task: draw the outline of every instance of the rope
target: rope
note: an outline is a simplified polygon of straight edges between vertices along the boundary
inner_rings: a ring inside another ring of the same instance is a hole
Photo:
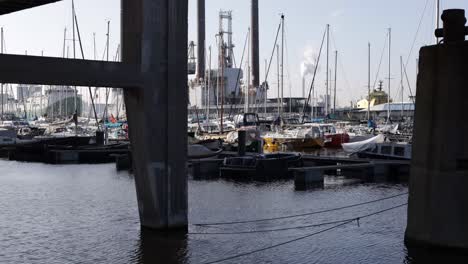
[[[387,45],[387,41],[385,41],[383,49],[381,55],[379,64],[378,69],[376,74],[374,83],[372,89],[375,89],[377,82],[379,78],[380,70],[383,59],[383,57],[385,53]],[[386,35],[386,39],[388,36],[388,32]]]
[[[426,11],[429,1],[429,0],[426,1],[426,2],[420,18],[416,33],[415,34],[412,45],[411,44],[410,52],[408,56],[407,60],[404,66],[404,69],[406,77],[408,83],[408,87],[411,97],[412,98],[413,98],[411,86],[409,82],[408,78],[406,74],[406,68],[408,67],[409,61],[411,57],[418,35],[420,31],[423,20],[425,16]]]
[[[338,56],[338,61],[339,67],[341,67],[343,75],[343,77],[348,89],[348,91],[352,91],[351,86],[345,70],[344,63],[343,54],[342,52],[340,56]],[[337,48],[336,40],[334,36],[333,30],[334,29],[330,30],[330,35],[332,42],[333,47],[338,51],[341,50]]]
[[[345,206],[329,209],[300,214],[291,215],[272,218],[267,218],[251,220],[236,221],[228,222],[201,223],[197,224],[193,224],[193,225],[198,226],[206,226],[227,225],[240,224],[258,222],[278,220],[298,217],[318,214],[335,211],[351,208],[363,205],[375,203],[382,201],[387,200],[398,197],[409,194],[407,193],[403,193],[375,200]]]
[[[414,49],[415,44],[420,31],[423,20],[425,16],[426,11],[429,1],[430,0],[426,0],[426,2],[421,15],[417,29],[417,30],[414,37],[410,50],[410,52],[407,59],[405,66],[406,67],[408,66],[410,58]]]
[[[336,224],[352,221],[359,221],[359,219],[362,219],[376,214],[381,213],[401,207],[407,204],[406,202],[405,204],[404,204],[387,209],[379,211],[365,215],[357,217],[340,220],[309,225],[300,226],[283,228],[277,229],[255,230],[251,231],[227,232],[205,232],[207,233],[199,232],[189,233],[189,235],[230,235],[243,234],[262,233],[282,231],[298,229],[305,229],[314,227],[318,227],[327,225]]]
[[[302,111],[302,122],[304,122],[306,106],[310,104],[309,103],[311,99],[311,94],[314,88],[315,81],[319,64],[323,46],[325,39],[327,31],[327,28],[324,32],[319,52],[316,63],[312,80],[309,91],[307,100],[304,104]]]
[[[359,222],[363,217],[359,218],[356,218],[352,220],[333,226],[329,228],[325,229],[312,233],[303,236],[290,240],[280,243],[266,247],[251,251],[232,256],[217,260],[203,263],[204,264],[209,264],[218,263],[242,257],[264,251],[281,246],[305,239],[325,232],[330,231],[339,227],[344,226],[355,221],[359,224],[357,225],[360,226]],[[379,212],[376,212],[370,215],[364,217],[368,217],[382,213],[402,207],[408,204],[403,204],[398,206],[397,206],[383,210]]]
[[[245,52],[247,44],[247,42],[249,39],[249,37],[250,31],[248,31],[244,44],[243,50],[239,67],[243,67],[242,66],[244,59]],[[237,79],[236,80],[236,84],[234,94],[235,96],[237,93],[238,87],[239,89],[240,75],[241,71],[238,71]],[[232,113],[233,109],[234,104],[235,105],[237,106],[237,104],[235,101],[233,105],[232,103],[229,111],[229,115],[228,118],[231,118]],[[234,53],[232,53],[233,55],[233,59],[234,57]]]

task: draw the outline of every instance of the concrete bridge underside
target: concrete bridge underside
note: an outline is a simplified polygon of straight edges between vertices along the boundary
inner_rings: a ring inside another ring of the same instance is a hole
[[[135,167],[135,180],[140,218],[142,226],[153,229],[187,229],[187,171],[186,166],[187,132],[187,56],[186,51],[188,23],[188,2],[184,0],[121,0],[122,63],[15,55],[0,54],[0,83],[26,83],[30,84],[114,87],[124,88],[124,93]],[[0,14],[5,14],[57,1],[52,0],[36,1],[16,0],[0,0]]]

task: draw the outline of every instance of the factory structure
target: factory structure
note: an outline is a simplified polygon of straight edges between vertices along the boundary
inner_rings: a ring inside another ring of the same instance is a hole
[[[196,74],[195,79],[189,82],[189,112],[204,110],[210,114],[219,113],[220,109],[229,109],[230,111],[241,112],[250,111],[256,108],[264,108],[267,97],[267,89],[260,85],[259,68],[259,47],[258,24],[258,0],[252,0],[252,20],[251,29],[248,36],[249,42],[244,61],[248,61],[242,65],[235,65],[234,58],[233,27],[232,28],[233,15],[232,11],[220,11],[219,16],[219,31],[216,36],[218,45],[213,51],[210,47],[207,51],[205,39],[205,0],[198,0],[198,31],[197,60],[194,56],[195,50],[195,45],[192,41],[189,46],[189,74]],[[219,56],[213,59],[217,59],[217,69],[211,69],[212,58],[215,53]],[[206,58],[210,58],[208,64]]]

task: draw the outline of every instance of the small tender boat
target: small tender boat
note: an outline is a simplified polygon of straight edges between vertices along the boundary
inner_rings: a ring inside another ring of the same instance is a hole
[[[343,142],[344,143],[348,143],[350,141],[350,137],[346,132],[342,131],[337,131],[336,127],[334,125],[330,124],[321,124],[320,127],[326,138],[325,147],[338,148],[342,147]]]
[[[406,160],[410,160],[412,151],[412,145],[408,143],[404,143],[386,142],[385,135],[379,133],[379,135],[364,141],[343,144],[343,148],[347,153],[354,154],[361,158],[385,159]]]
[[[212,150],[202,145],[195,144],[193,145],[189,145],[187,150],[187,154],[189,159],[200,159],[211,158],[216,156],[222,152],[222,149],[214,150]]]
[[[17,135],[16,131],[13,129],[0,128],[0,145],[6,145],[15,144]]]
[[[371,149],[375,148],[376,144],[385,142],[385,137],[382,133],[378,135],[373,137],[369,139],[357,142],[350,143],[346,143],[342,144],[343,150],[348,153],[350,154],[354,154]]]
[[[385,143],[380,143],[376,144],[373,148],[365,150],[357,153],[358,157],[363,158],[381,159],[398,160],[411,160],[412,150],[412,145],[408,143],[401,143],[387,142]]]
[[[222,167],[220,168],[221,176],[233,178],[241,180],[261,180],[284,179],[291,177],[288,170],[290,168],[303,166],[302,156],[297,153],[277,153],[275,154],[265,154],[254,156],[250,156],[225,158]]]

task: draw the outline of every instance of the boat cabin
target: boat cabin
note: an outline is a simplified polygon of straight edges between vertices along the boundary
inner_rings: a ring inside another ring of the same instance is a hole
[[[257,126],[259,123],[259,118],[257,114],[255,113],[243,113],[245,114],[240,114],[235,116],[234,119],[235,127],[237,128],[249,126]]]

